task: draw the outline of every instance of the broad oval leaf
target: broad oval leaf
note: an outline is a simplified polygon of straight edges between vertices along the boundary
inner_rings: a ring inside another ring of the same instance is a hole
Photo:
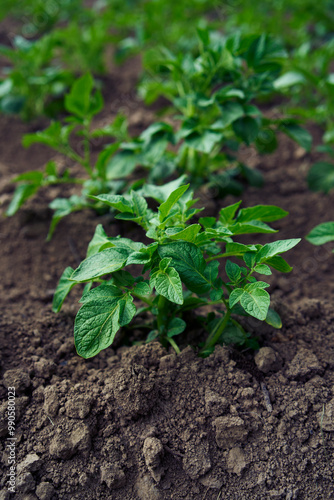
[[[236,282],[240,279],[241,275],[241,267],[234,263],[229,260],[227,260],[225,267],[225,271],[228,277],[232,282]]]
[[[265,318],[266,323],[274,327],[275,328],[280,329],[282,326],[282,322],[280,317],[278,313],[272,309],[270,308],[269,308],[266,319]]]
[[[315,245],[321,245],[331,241],[334,241],[334,222],[325,222],[315,227],[306,237],[307,240],[311,243]]]
[[[175,318],[168,324],[168,328],[167,337],[171,338],[174,336],[178,335],[184,331],[186,327],[186,322],[180,318]]]
[[[291,249],[298,244],[302,240],[299,238],[293,238],[295,239],[279,240],[275,241],[271,243],[264,245],[259,251],[256,256],[256,262],[261,263],[272,257],[285,252]]]
[[[281,130],[292,139],[295,141],[303,148],[307,151],[310,151],[312,144],[312,137],[310,133],[305,129],[301,127],[295,123],[285,123],[280,126]]]
[[[167,267],[164,271],[160,270],[152,274],[150,282],[150,285],[155,287],[157,293],[161,295],[169,300],[174,303],[179,304],[183,304],[183,296],[182,283],[179,275],[177,271],[172,267]]]
[[[241,305],[248,314],[262,321],[266,319],[270,303],[270,297],[268,293],[264,290],[260,288],[255,289],[250,292],[246,291],[241,295],[240,301]]]
[[[244,290],[240,288],[235,288],[231,293],[229,297],[229,307],[232,309],[240,300],[244,292]]]
[[[190,242],[175,242],[165,245],[158,246],[158,252],[161,258],[169,257],[173,258],[171,264],[179,274],[182,281],[190,291],[201,295],[206,293],[211,289],[211,284],[204,274],[206,263],[200,249]]]
[[[106,296],[102,299],[92,300],[83,304],[76,317],[74,332],[75,344],[78,354],[85,358],[89,358],[97,354],[111,345],[118,330],[127,324],[131,321],[136,312],[132,297],[128,294],[121,297]]]
[[[85,282],[122,269],[125,265],[129,254],[127,250],[113,248],[109,248],[85,259],[73,273],[70,279],[77,282]]]
[[[252,221],[257,220],[265,222],[270,222],[275,221],[284,217],[288,215],[288,212],[284,210],[279,207],[272,205],[257,205],[255,206],[241,209],[238,214],[237,221],[239,223],[243,223]]]
[[[166,235],[167,235],[169,239],[176,240],[182,240],[192,242],[194,241],[197,235],[201,228],[202,227],[198,224],[193,224],[179,231],[175,231],[175,228],[167,228],[166,231]]]

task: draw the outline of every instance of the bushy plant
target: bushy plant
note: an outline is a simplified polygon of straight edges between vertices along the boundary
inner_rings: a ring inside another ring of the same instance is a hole
[[[173,132],[170,124],[161,122],[159,127],[147,130],[146,137],[154,138],[154,146],[159,141],[160,160],[170,167],[161,169],[167,172],[174,166],[179,172],[189,174],[193,183],[202,184],[204,179],[225,189],[230,182],[230,190],[240,192],[240,188],[235,181],[231,181],[236,174],[241,174],[249,183],[257,186],[261,184],[260,174],[237,161],[236,153],[241,145],[253,145],[262,153],[271,153],[277,148],[277,132],[283,132],[295,140],[308,151],[311,145],[311,135],[298,125],[296,121],[287,117],[279,118],[270,118],[265,115],[258,105],[261,99],[271,97],[277,93],[274,84],[280,74],[286,54],[281,45],[267,35],[244,35],[238,34],[228,37],[208,29],[198,29],[198,46],[194,53],[172,52],[166,49],[148,51],[144,56],[144,66],[147,72],[139,88],[141,94],[149,104],[162,95],[171,103],[166,112],[178,123],[178,130]],[[179,145],[176,153],[169,152],[164,154],[169,143]]]
[[[188,222],[202,210],[195,207],[196,200],[187,185],[180,185],[182,178],[160,187],[146,184],[141,195],[134,191],[127,195],[101,195],[92,198],[118,211],[117,219],[136,222],[144,231],[146,237],[137,242],[123,236],[108,237],[100,224],[88,248],[87,257],[75,270],[69,267],[64,271],[54,296],[53,311],[58,312],[71,289],[78,284],[86,284],[81,300],[82,306],[76,317],[74,334],[77,351],[81,356],[88,358],[95,355],[112,344],[119,329],[128,325],[136,315],[138,328],[148,329],[147,341],[158,339],[166,346],[170,344],[179,352],[175,337],[185,330],[184,312],[204,306],[212,308],[204,323],[209,333],[205,342],[201,347],[201,355],[209,354],[218,342],[246,344],[250,337],[234,316],[242,315],[253,317],[277,327],[281,325],[280,317],[270,307],[270,296],[266,289],[269,285],[255,276],[270,276],[272,268],[282,272],[289,272],[291,268],[280,254],[294,247],[301,240],[295,239],[274,241],[265,245],[240,243],[235,240],[240,234],[276,233],[267,223],[285,217],[288,213],[276,206],[262,205],[240,209],[240,202],[221,209],[218,217],[203,217],[193,223]],[[159,205],[157,210],[148,209],[147,197],[154,198]],[[225,263],[225,277],[218,271],[222,258]],[[144,313],[148,316],[147,322],[140,317]],[[236,264],[235,259],[241,260],[241,265]]]

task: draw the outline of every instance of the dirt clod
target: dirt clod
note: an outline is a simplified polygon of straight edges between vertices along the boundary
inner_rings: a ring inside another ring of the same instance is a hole
[[[53,486],[53,485],[48,482],[42,482],[37,486],[36,491],[36,496],[37,496],[39,500],[52,500],[55,496],[55,490]]]
[[[7,370],[3,375],[3,385],[7,388],[14,387],[16,393],[20,393],[24,392],[31,384],[31,380],[29,374],[26,370],[22,369],[15,369],[11,370]]]
[[[270,371],[278,371],[281,367],[281,361],[278,354],[270,347],[262,347],[259,351],[255,356],[254,360],[259,370],[264,373],[268,373]]]
[[[223,449],[228,449],[233,447],[237,443],[245,441],[249,430],[246,429],[244,420],[237,416],[232,416],[228,415],[230,416],[219,417],[214,420],[213,425],[215,429],[216,435],[216,441],[218,446]]]
[[[126,477],[124,471],[116,464],[110,466],[105,466],[101,467],[101,482],[106,484],[109,489],[115,489],[122,488],[126,483]]]
[[[147,437],[144,442],[143,449],[143,453],[146,465],[151,474],[153,478],[157,483],[160,482],[162,476],[164,472],[164,469],[161,465],[161,461],[163,457],[164,451],[163,446],[160,440],[154,437]]]
[[[90,434],[89,430],[86,425],[82,423],[78,423],[73,426],[69,431],[62,431],[59,429],[57,433],[53,439],[50,444],[49,451],[51,457],[56,458],[60,458],[66,460],[71,458],[76,452],[86,453],[89,451],[91,443],[90,438]]]

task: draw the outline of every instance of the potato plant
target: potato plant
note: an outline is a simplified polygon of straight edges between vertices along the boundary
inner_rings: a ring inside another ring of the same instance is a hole
[[[57,198],[51,202],[50,207],[54,212],[48,237],[50,239],[59,220],[72,212],[88,208],[99,209],[99,205],[88,197],[92,194],[108,193],[116,193],[124,187],[126,183],[124,180],[115,180],[115,176],[112,171],[108,171],[107,160],[118,148],[122,139],[128,139],[125,118],[120,115],[115,119],[114,123],[99,129],[91,130],[93,117],[103,109],[103,99],[100,91],[94,91],[94,81],[91,75],[87,74],[77,80],[73,85],[70,92],[66,95],[65,102],[66,109],[70,115],[64,124],[56,120],[45,130],[23,136],[23,144],[27,147],[35,143],[45,144],[81,166],[86,174],[79,178],[71,176],[69,168],[62,172],[58,170],[54,161],[48,162],[44,172],[34,170],[17,176],[14,180],[18,185],[6,213],[10,216],[15,214],[25,201],[37,192],[41,187],[56,184],[82,184],[82,190],[81,195],[73,195],[69,198]],[[94,140],[104,137],[112,137],[117,140],[104,148],[98,156],[96,162],[92,165],[91,146]],[[77,151],[73,144],[75,138],[81,141],[81,151]]]
[[[136,190],[125,196],[106,194],[92,197],[97,201],[104,203],[119,212],[116,219],[135,222],[142,228],[145,236],[144,241],[134,241],[123,236],[108,237],[100,224],[96,229],[95,234],[88,247],[87,257],[75,270],[70,267],[66,268],[60,280],[54,296],[53,311],[58,312],[71,289],[78,284],[85,284],[84,292],[80,301],[82,305],[76,317],[74,331],[75,343],[78,354],[86,358],[92,357],[112,344],[117,332],[137,317],[136,327],[148,330],[147,341],[158,339],[166,346],[170,344],[179,352],[175,337],[185,330],[184,312],[206,306],[213,308],[205,323],[209,335],[199,350],[202,355],[208,355],[218,342],[231,341],[242,344],[248,341],[248,335],[234,316],[243,315],[252,317],[277,327],[281,326],[280,318],[270,307],[270,296],[266,289],[270,286],[261,277],[272,274],[272,269],[287,273],[292,269],[280,255],[295,246],[301,239],[278,240],[265,245],[237,243],[238,235],[277,232],[266,224],[286,216],[287,212],[275,206],[263,205],[240,209],[241,201],[221,209],[218,217],[203,217],[190,224],[190,220],[203,210],[195,207],[196,200],[188,185],[180,185],[182,178],[163,186],[146,185],[141,195]],[[148,208],[147,197],[154,198],[158,203],[157,211]],[[219,271],[221,260],[224,264],[225,273]],[[149,317],[147,321],[141,318],[144,312]],[[241,261],[240,266],[235,260]]]
[[[280,74],[286,54],[281,45],[267,35],[235,35],[227,37],[208,29],[198,29],[198,45],[193,53],[189,51],[172,52],[166,48],[149,50],[144,56],[145,75],[138,90],[148,103],[162,96],[168,99],[170,106],[166,111],[179,125],[172,136],[170,126],[162,122],[154,131],[155,147],[159,138],[161,151],[166,150],[168,143],[177,144],[178,148],[176,153],[161,154],[161,161],[170,167],[160,169],[166,171],[170,170],[172,163],[179,172],[189,174],[193,183],[202,184],[203,179],[226,189],[229,183],[233,193],[240,188],[233,179],[237,174],[242,175],[251,185],[261,185],[261,174],[236,161],[236,153],[241,145],[248,146],[253,145],[262,153],[271,153],[277,148],[277,133],[281,131],[298,142],[303,147],[309,151],[311,144],[311,135],[289,117],[277,118],[270,118],[263,113],[258,105],[261,100],[270,98],[276,94],[274,83]],[[152,129],[148,129],[146,136],[152,135]]]

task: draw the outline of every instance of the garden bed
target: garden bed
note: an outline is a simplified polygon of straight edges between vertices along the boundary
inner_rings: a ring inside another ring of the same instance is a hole
[[[333,472],[334,426],[334,366],[333,255],[329,245],[314,247],[304,240],[289,253],[289,262],[295,269],[286,277],[274,273],[270,280],[272,298],[283,320],[283,329],[276,330],[255,320],[247,324],[264,349],[257,354],[220,346],[206,359],[198,358],[189,346],[193,331],[187,331],[180,357],[155,343],[138,346],[121,346],[120,341],[94,358],[85,361],[76,354],[73,339],[73,323],[78,307],[76,294],[72,293],[58,316],[51,312],[52,295],[62,272],[68,264],[75,268],[83,258],[97,223],[102,223],[110,237],[120,234],[136,239],[136,228],[120,221],[111,223],[108,215],[101,218],[90,212],[75,213],[61,221],[50,244],[45,242],[51,215],[46,204],[61,192],[59,186],[46,189],[13,218],[2,218],[0,236],[2,253],[0,293],[1,301],[0,331],[2,384],[0,388],[2,416],[7,404],[7,386],[15,386],[17,394],[16,458],[20,472],[14,499],[113,499],[117,500],[190,499],[328,499],[334,496]],[[333,196],[309,192],[304,178],[314,159],[286,137],[282,137],[278,151],[268,157],[246,152],[248,163],[260,169],[265,179],[264,189],[247,188],[242,205],[273,204],[289,211],[290,215],[275,225],[281,238],[304,237],[317,223],[333,219]],[[18,119],[0,116],[0,198],[2,215],[13,192],[12,175],[41,167],[51,156],[46,148],[36,145],[27,150],[20,145],[22,134],[32,131],[32,125],[22,124]],[[109,122],[121,106],[130,113],[130,125],[138,132],[150,123],[150,116],[136,100],[132,91],[136,74],[130,62],[121,76],[111,80],[102,121]],[[3,438],[1,446],[3,475],[0,486],[0,498],[8,498],[6,482],[8,450],[6,446],[7,421],[2,419],[0,431]],[[200,201],[207,207],[205,215],[216,215],[222,206],[235,202],[235,198],[215,200],[203,190]],[[259,242],[272,241],[265,234]]]

